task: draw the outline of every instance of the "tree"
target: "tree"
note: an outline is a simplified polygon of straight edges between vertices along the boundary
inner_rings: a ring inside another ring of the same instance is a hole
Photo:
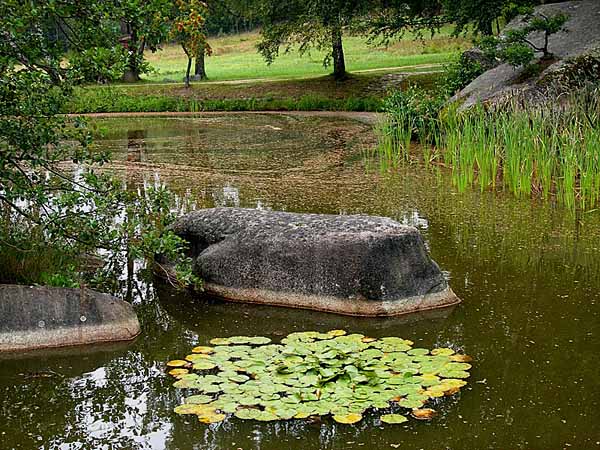
[[[540,2],[537,0],[463,0],[459,1],[451,0],[442,0],[443,13],[447,22],[455,24],[455,33],[458,34],[464,31],[472,24],[475,32],[488,36],[493,34],[494,30],[493,25],[496,24],[496,30],[499,34],[499,18],[508,21],[518,15],[518,9],[524,7],[530,6]]]
[[[110,16],[116,18],[120,25],[121,37],[120,42],[128,52],[127,67],[123,80],[131,82],[140,80],[140,74],[147,70],[143,57],[145,50],[148,49],[154,52],[158,50],[161,43],[165,41],[170,31],[170,15],[172,11],[172,2],[168,0],[116,0],[116,7],[110,11]],[[109,2],[98,2],[103,3],[109,4]]]
[[[190,72],[193,58],[196,58],[197,64],[200,57],[203,61],[205,54],[211,55],[211,48],[207,41],[207,37],[204,31],[205,18],[207,14],[208,8],[206,4],[199,0],[176,0],[177,11],[174,21],[171,35],[182,47],[188,59],[185,80],[186,87],[189,87],[190,81]]]
[[[80,77],[75,66],[63,64],[65,46],[52,31],[59,22],[72,53],[103,45],[115,37],[104,33],[107,14],[116,12],[106,8],[107,3],[88,0],[22,2],[18,0],[5,0],[0,5],[0,239],[0,258],[8,255],[18,262],[57,255],[54,281],[69,284],[86,279],[97,284],[111,287],[118,285],[123,269],[123,258],[146,258],[151,269],[154,254],[165,252],[180,260],[184,243],[166,228],[172,216],[168,208],[168,192],[161,188],[150,190],[142,195],[122,189],[121,182],[98,170],[108,159],[108,155],[91,147],[91,134],[83,120],[59,115],[72,90],[72,82]],[[94,276],[84,270],[86,256],[103,261]],[[184,278],[195,283],[188,261],[186,265]],[[20,282],[13,274],[0,272],[0,278]],[[7,270],[5,264],[0,263],[0,269]],[[72,264],[78,268],[66,270]]]
[[[362,0],[345,1],[341,0],[293,0],[284,2],[277,0],[263,0],[258,3],[262,25],[261,40],[258,45],[259,51],[270,65],[278,55],[280,48],[284,48],[287,53],[296,44],[300,53],[304,54],[312,48],[326,51],[323,63],[327,67],[333,60],[333,75],[336,80],[343,80],[346,76],[346,69],[343,45],[343,35],[359,24],[359,22],[369,11],[370,2]]]
[[[528,65],[534,58],[535,52],[542,53],[541,60],[549,60],[554,57],[549,48],[549,36],[564,30],[564,25],[569,17],[563,13],[558,13],[550,16],[537,12],[530,8],[524,8],[519,11],[523,14],[521,26],[509,29],[500,37],[489,36],[479,41],[479,45],[487,55],[498,58],[514,66]],[[529,38],[532,33],[542,33],[543,39],[542,44],[537,44]]]

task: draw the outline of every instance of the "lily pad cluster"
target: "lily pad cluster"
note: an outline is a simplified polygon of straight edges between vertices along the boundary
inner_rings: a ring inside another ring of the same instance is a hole
[[[271,343],[270,338],[239,336],[212,339],[209,346],[197,346],[185,359],[169,361],[169,374],[177,378],[174,387],[188,390],[195,395],[187,396],[185,403],[175,408],[175,413],[196,415],[202,423],[217,423],[232,415],[244,420],[275,421],[330,415],[339,423],[355,423],[361,420],[365,411],[371,409],[388,409],[394,413],[381,415],[381,422],[388,424],[397,424],[407,421],[407,416],[397,413],[402,408],[408,409],[415,419],[429,419],[435,415],[435,410],[423,407],[428,400],[457,393],[469,376],[471,357],[455,353],[451,348],[413,348],[413,342],[397,337],[372,338],[359,334],[348,334],[343,330],[333,330],[326,333],[314,332],[299,332],[290,334],[278,344]]]

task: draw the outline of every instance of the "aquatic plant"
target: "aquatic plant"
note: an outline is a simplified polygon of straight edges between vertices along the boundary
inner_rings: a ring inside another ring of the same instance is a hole
[[[600,91],[597,86],[596,95],[585,98],[582,92],[565,99],[563,106],[547,105],[537,108],[524,108],[514,102],[502,111],[488,111],[481,106],[462,114],[456,114],[447,122],[443,124],[443,132],[456,184],[461,189],[477,184],[482,190],[499,184],[516,196],[539,195],[544,198],[554,195],[568,208],[591,207],[597,204],[600,193],[600,104],[597,95]]]
[[[378,153],[381,161],[411,161],[410,143],[406,141],[407,130],[414,129],[416,123],[421,132],[413,132],[413,139],[418,138],[424,146],[434,149],[422,152],[425,163],[430,164],[433,155],[441,154],[445,164],[452,168],[453,180],[460,192],[475,185],[482,190],[501,187],[519,197],[540,196],[544,198],[554,197],[570,209],[591,208],[598,205],[600,197],[600,85],[592,84],[572,94],[559,97],[559,102],[542,104],[532,107],[515,100],[494,109],[479,104],[461,113],[456,107],[450,106],[442,110],[436,126],[425,125],[429,119],[420,122],[407,114],[403,105],[375,130],[379,140]]]
[[[198,346],[184,359],[168,361],[169,374],[178,379],[173,386],[194,393],[174,409],[177,414],[195,414],[202,423],[220,422],[230,415],[245,420],[271,421],[307,418],[311,416],[331,415],[336,422],[349,424],[359,422],[367,409],[383,409],[392,413],[381,416],[381,421],[390,424],[406,422],[407,418],[398,412],[403,408],[410,410],[413,417],[421,420],[433,417],[436,411],[422,407],[428,400],[457,393],[469,377],[470,357],[460,354],[449,348],[413,348],[413,342],[397,337],[372,338],[359,334],[348,334],[343,330],[333,330],[325,333],[311,331],[291,333],[278,344],[273,344],[269,338],[239,336],[211,339],[212,346]]]

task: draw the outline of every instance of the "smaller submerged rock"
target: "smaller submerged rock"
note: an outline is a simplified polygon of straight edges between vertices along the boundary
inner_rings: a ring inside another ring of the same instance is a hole
[[[422,238],[417,229],[382,217],[303,214],[236,208],[215,208],[196,211],[179,218],[172,229],[190,243],[191,255],[195,260],[195,273],[204,279],[206,292],[229,300],[318,310],[344,314],[366,316],[388,316],[454,305],[460,301],[451,290],[437,264],[429,257]]]
[[[136,315],[131,305],[112,296],[85,289],[56,288],[48,287],[34,287],[18,285],[0,285],[0,352],[24,351],[47,348],[133,340],[140,332],[140,326]]]

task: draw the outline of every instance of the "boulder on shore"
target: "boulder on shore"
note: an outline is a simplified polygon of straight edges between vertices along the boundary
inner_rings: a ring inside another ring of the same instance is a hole
[[[215,208],[196,211],[179,218],[173,226],[175,233],[189,242],[191,255],[195,260],[195,273],[204,280],[207,293],[229,300],[310,309],[343,314],[366,316],[389,316],[453,305],[460,301],[449,287],[443,274],[428,254],[423,240],[417,229],[382,217],[303,214],[236,208]]]
[[[140,326],[136,315],[131,305],[112,296],[85,289],[42,287],[35,287],[19,285],[0,285],[0,352],[26,351],[44,348],[59,347],[133,340],[140,332]]]

